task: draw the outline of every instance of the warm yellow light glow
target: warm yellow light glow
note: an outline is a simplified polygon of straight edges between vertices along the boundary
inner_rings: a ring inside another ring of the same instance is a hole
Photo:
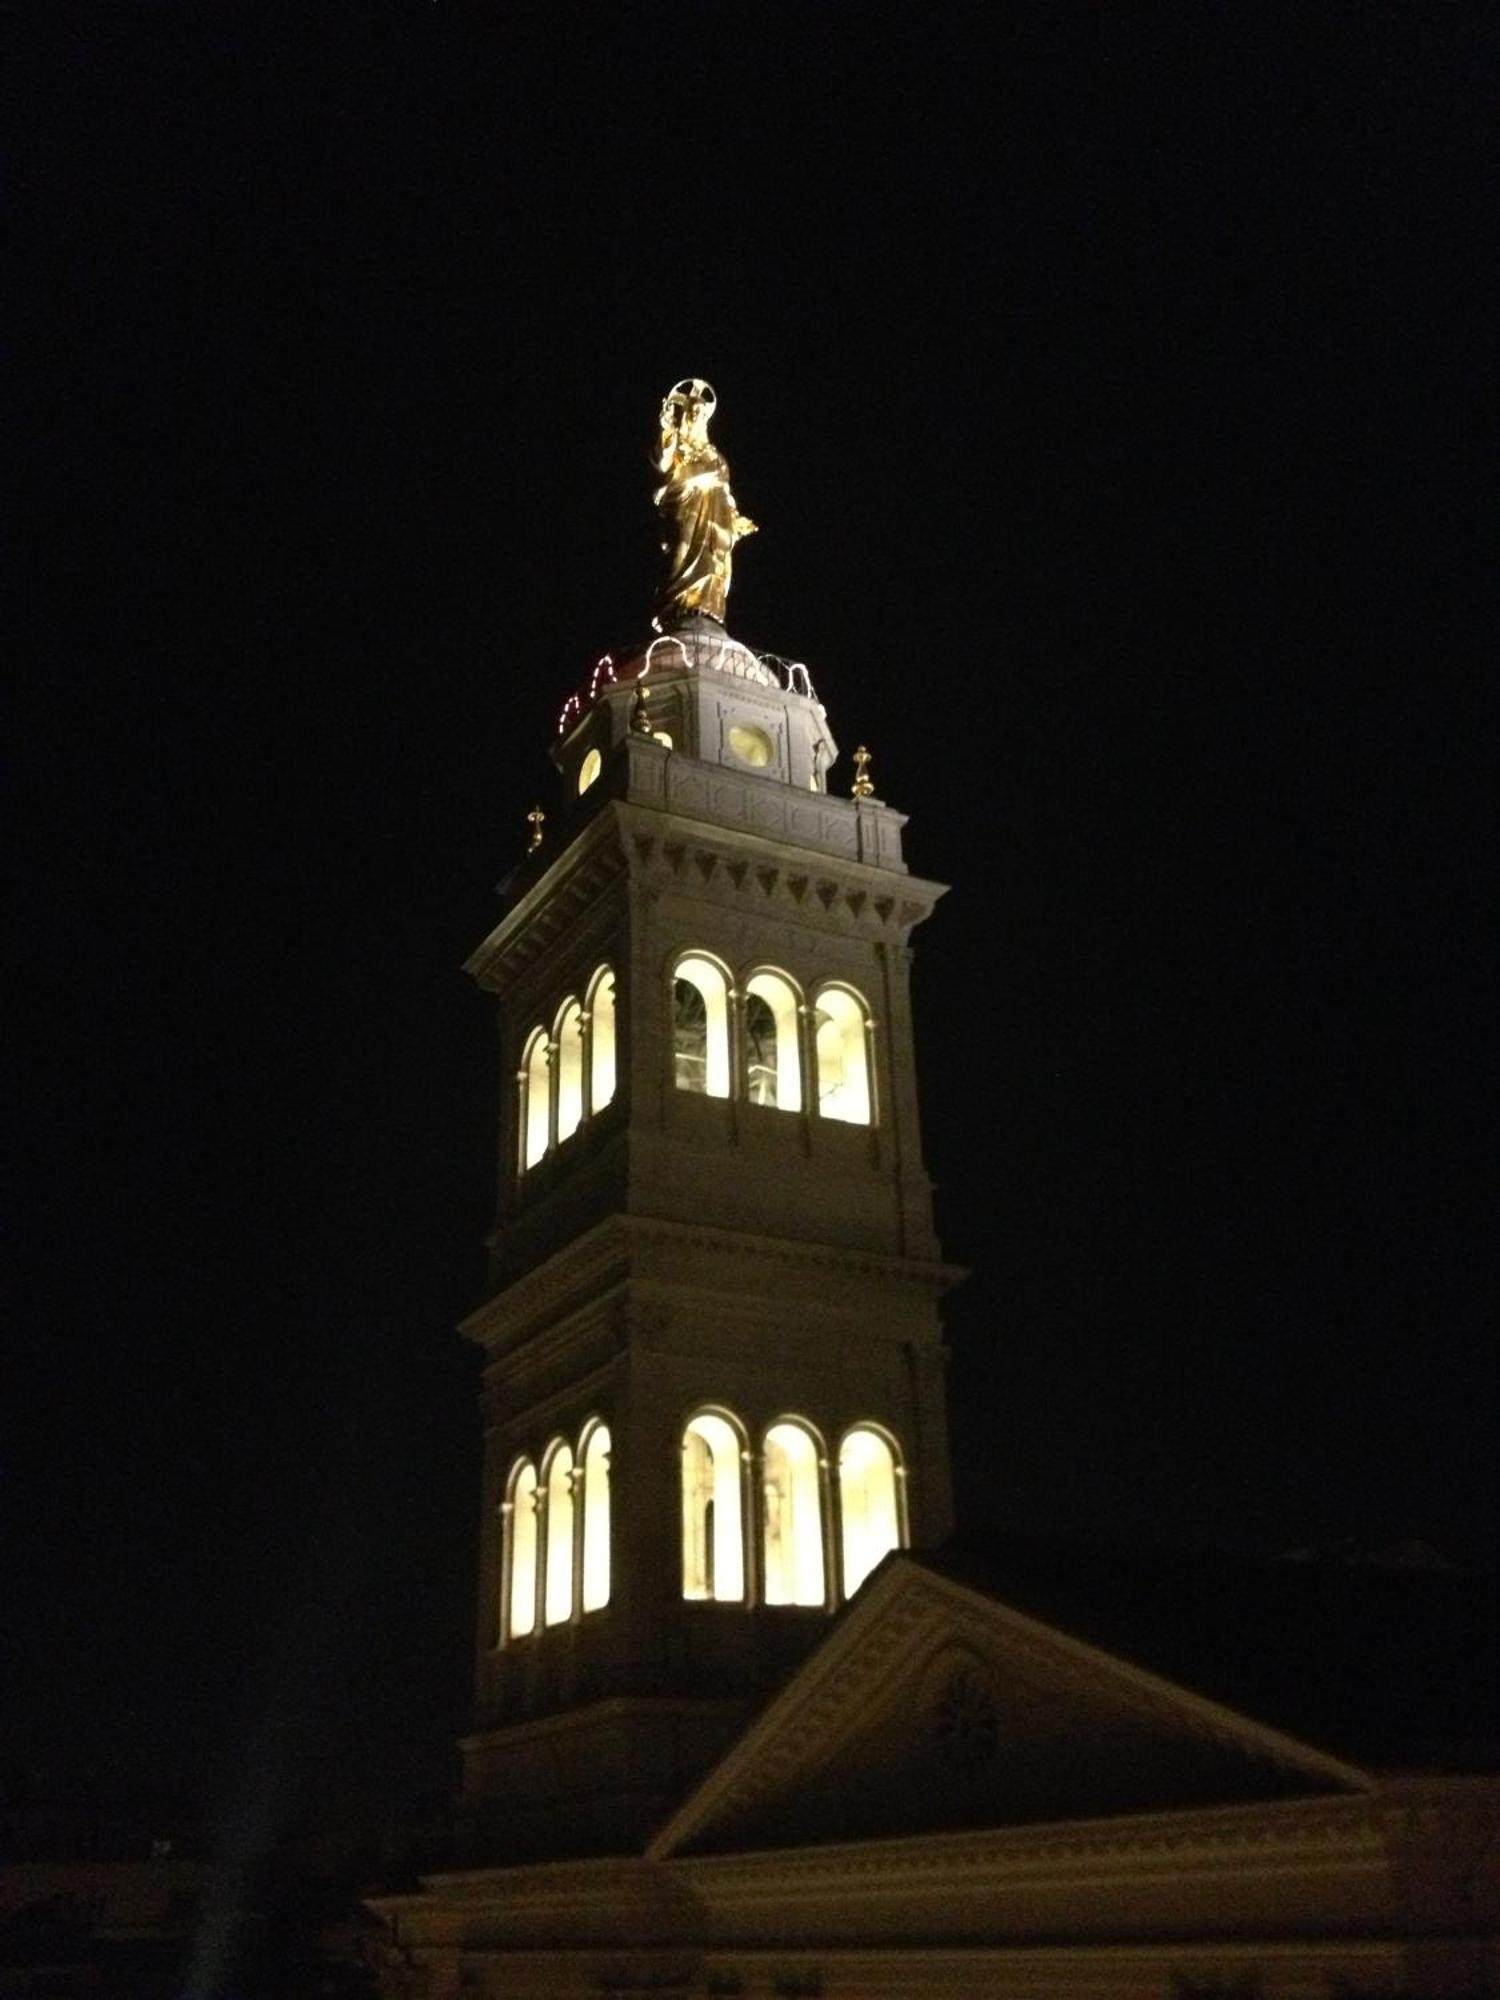
[[[606,969],[596,975],[590,998],[591,1028],[591,1110],[596,1113],[613,1101],[616,1087],[615,980],[612,970]]]
[[[730,724],[727,734],[730,749],[739,760],[754,768],[765,768],[771,763],[774,755],[774,744],[766,732],[752,725],[742,724]]]
[[[588,751],[580,765],[577,788],[581,796],[599,777],[602,766],[601,754],[596,747]]]
[[[652,739],[670,751],[674,746],[673,738],[670,733],[664,730],[657,729],[651,731]]]
[[[573,1526],[574,1512],[572,1486],[573,1456],[566,1443],[558,1442],[547,1458],[545,1513],[545,1558],[544,1619],[547,1626],[568,1622],[573,1609]]]
[[[747,1094],[751,1101],[791,1111],[801,1110],[802,1096],[797,994],[786,979],[773,972],[758,972],[746,982]]]
[[[611,1574],[610,1519],[610,1433],[602,1423],[589,1431],[583,1454],[584,1499],[583,1508],[582,1610],[586,1613],[603,1607],[609,1603]]]
[[[549,1138],[549,1071],[547,1037],[539,1026],[528,1040],[523,1066],[521,1089],[521,1123],[524,1136],[523,1167],[530,1169],[546,1154]]]
[[[674,1078],[678,1088],[723,1098],[730,1096],[730,1070],[728,1024],[728,986],[722,970],[710,960],[694,953],[680,959],[674,974]]]
[[[825,1601],[821,1500],[817,1447],[811,1435],[801,1425],[788,1422],[775,1425],[766,1433],[763,1470],[765,1591],[766,1604],[822,1605]]]
[[[815,1008],[815,1042],[819,1112],[823,1117],[859,1124],[872,1123],[864,1006],[852,992],[839,988],[828,988],[818,995]]]
[[[701,1413],[687,1424],[682,1443],[683,1597],[696,1600],[742,1601],[744,1594],[744,1566],[741,1515],[741,1444],[733,1425],[715,1413]]]
[[[845,1595],[851,1596],[884,1555],[901,1544],[896,1471],[892,1451],[886,1439],[872,1429],[862,1427],[851,1431],[844,1439],[839,1453],[839,1482],[842,1541],[843,1583]]]
[[[536,1614],[537,1559],[536,1470],[529,1461],[523,1460],[512,1477],[510,1507],[508,1518],[509,1550],[509,1600],[506,1637],[523,1638],[534,1630]]]
[[[570,999],[559,1014],[557,1029],[557,1076],[558,1082],[556,1135],[559,1143],[571,1136],[581,1123],[583,1108],[583,1028],[581,1007],[576,1000]]]

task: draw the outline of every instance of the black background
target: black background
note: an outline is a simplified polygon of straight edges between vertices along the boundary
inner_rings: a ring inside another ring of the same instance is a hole
[[[964,1520],[1024,1531],[1269,1551],[1420,1536],[1464,1563],[1500,1552],[1493,1474],[1492,837],[1487,724],[1484,160],[1497,69],[1490,8],[1069,8],[534,10],[387,4],[57,7],[19,39],[10,186],[22,271],[8,396],[24,450],[15,546],[38,676],[13,736],[18,1226],[1,1459],[11,1764],[101,1797],[157,1787],[233,1823],[242,1847],[301,1816],[440,1791],[468,1685],[478,1454],[473,1358],[450,1328],[479,1299],[499,1088],[490,1008],[457,968],[497,916],[493,883],[519,856],[559,705],[601,651],[642,637],[659,569],[644,453],[662,391],[687,372],[711,378],[740,503],[762,526],[737,561],[731,629],[810,668],[845,753],[864,740],[919,871],[956,885],[918,941],[917,1002],[928,1150],[947,1253],[975,1269],[951,1311],[954,1442]]]

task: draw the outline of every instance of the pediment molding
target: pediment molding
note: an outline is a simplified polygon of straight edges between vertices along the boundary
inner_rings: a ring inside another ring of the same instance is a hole
[[[956,1896],[971,1892],[986,1880],[1063,1882],[1170,1871],[1285,1869],[1296,1857],[1372,1857],[1385,1855],[1392,1811],[1377,1795],[1347,1795],[1156,1812],[745,1852],[667,1857],[671,1865],[718,1903],[823,1894],[828,1883],[883,1894],[893,1878],[919,1892],[923,1887]]]
[[[1126,1716],[1211,1745],[1237,1760],[1249,1760],[1341,1791],[1368,1792],[1378,1783],[1372,1774],[929,1570],[910,1557],[896,1556],[873,1582],[782,1692],[659,1832],[648,1851],[655,1857],[678,1855],[718,1823],[731,1828],[827,1765],[849,1743],[879,1725],[884,1712],[946,1653],[979,1657],[1004,1682],[1007,1700],[1050,1705],[1101,1698]]]

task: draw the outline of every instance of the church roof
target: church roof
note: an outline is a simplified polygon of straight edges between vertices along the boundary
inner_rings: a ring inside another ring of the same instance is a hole
[[[1037,1618],[1358,1762],[1382,1768],[1484,1771],[1500,1769],[1500,1583],[1438,1567],[1383,1567],[1378,1561],[1258,1560],[1215,1552],[1185,1552],[964,1534],[920,1561],[932,1570],[985,1592]]]

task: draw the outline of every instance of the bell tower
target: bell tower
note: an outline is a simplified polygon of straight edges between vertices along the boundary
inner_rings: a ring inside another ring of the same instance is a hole
[[[483,1350],[485,1447],[474,1732],[464,1741],[463,1838],[469,1863],[637,1850],[891,1548],[942,1541],[952,1517],[938,1299],[957,1274],[940,1261],[921,1153],[909,989],[910,935],[944,892],[906,871],[901,816],[874,796],[862,754],[852,798],[827,791],[836,746],[808,673],[731,639],[722,622],[733,544],[749,532],[707,431],[713,391],[694,378],[663,404],[660,509],[670,566],[652,640],[618,661],[606,657],[564,706],[553,752],[562,792],[506,890],[506,913],[466,968],[498,1000],[505,1095],[488,1297],[462,1328]]]

